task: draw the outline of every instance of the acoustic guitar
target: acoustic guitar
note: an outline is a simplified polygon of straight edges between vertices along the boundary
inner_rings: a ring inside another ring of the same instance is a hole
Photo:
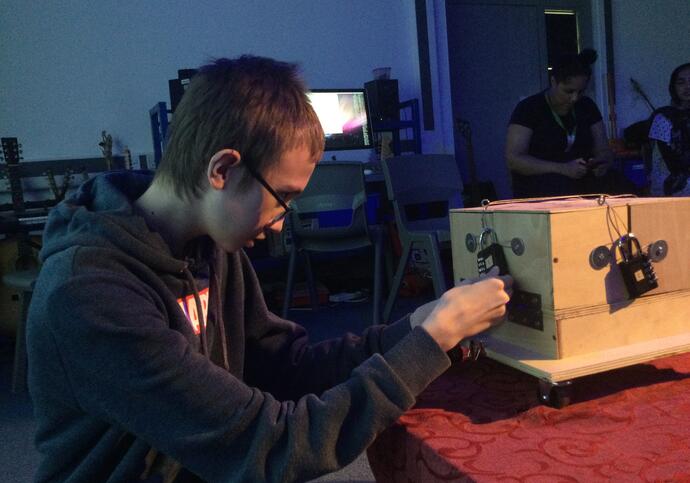
[[[6,174],[9,181],[10,191],[13,211],[16,218],[21,218],[26,212],[19,164],[21,160],[21,153],[20,146],[16,137],[2,137],[1,141],[3,156],[6,166]],[[24,232],[20,232],[17,237],[17,251],[18,255],[15,265],[16,270],[27,270],[37,266],[37,261],[33,251],[30,239],[28,233]]]

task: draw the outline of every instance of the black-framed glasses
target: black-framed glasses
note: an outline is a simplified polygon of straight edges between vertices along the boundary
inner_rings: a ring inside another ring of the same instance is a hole
[[[247,170],[253,178],[259,182],[278,202],[280,204],[284,211],[280,213],[270,220],[269,226],[279,222],[285,218],[292,209],[289,205],[268,183],[259,173],[250,166],[245,164]]]

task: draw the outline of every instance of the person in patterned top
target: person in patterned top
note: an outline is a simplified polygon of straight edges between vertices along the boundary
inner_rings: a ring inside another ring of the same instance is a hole
[[[688,181],[690,174],[690,63],[686,63],[675,68],[671,75],[669,83],[669,92],[671,96],[671,105],[662,107],[653,113],[649,136],[651,142],[655,143],[664,162],[654,164],[651,175],[652,181],[651,194],[663,194],[667,196],[690,196],[690,185]]]

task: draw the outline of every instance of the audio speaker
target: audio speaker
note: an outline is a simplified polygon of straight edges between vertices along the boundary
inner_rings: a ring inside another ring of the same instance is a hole
[[[398,83],[397,79],[379,79],[368,82],[364,84],[371,117],[373,121],[388,121],[399,120],[399,106]]]
[[[195,69],[180,69],[178,72],[178,79],[170,79],[168,82],[169,85],[171,112],[174,112],[188,86],[191,81],[191,78],[196,74],[197,70]]]

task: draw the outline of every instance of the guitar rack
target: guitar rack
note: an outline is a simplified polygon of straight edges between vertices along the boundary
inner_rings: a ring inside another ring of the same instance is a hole
[[[47,178],[59,176],[71,176],[75,177],[86,176],[107,171],[107,161],[101,156],[91,158],[79,158],[59,160],[43,160],[27,162],[21,162],[11,165],[0,163],[0,179],[6,179],[11,180],[13,202],[0,203],[0,235],[39,230],[43,227],[48,210],[59,201],[53,197],[36,200],[24,199],[24,193],[32,191],[24,185],[36,185],[36,181],[42,185],[37,191],[51,190],[45,187]],[[125,157],[113,155],[111,169],[125,169]],[[140,155],[139,159],[140,169],[147,169],[147,159],[146,155]]]

